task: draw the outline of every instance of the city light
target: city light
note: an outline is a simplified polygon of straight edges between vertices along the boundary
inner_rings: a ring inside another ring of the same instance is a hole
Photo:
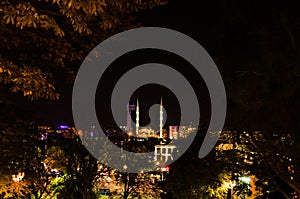
[[[23,172],[19,172],[18,174],[14,175],[12,175],[12,179],[14,182],[18,182],[22,181],[25,176],[25,173]]]
[[[60,125],[59,128],[62,129],[68,129],[68,126],[66,125]]]
[[[161,171],[164,172],[168,172],[170,169],[170,167],[168,166],[161,168]]]
[[[236,185],[236,181],[234,180],[230,180],[229,182],[225,182],[225,186],[230,190],[230,198],[232,198],[233,193],[233,189]]]
[[[239,181],[249,184],[251,180],[251,178],[247,176],[242,176],[238,178],[239,180]]]

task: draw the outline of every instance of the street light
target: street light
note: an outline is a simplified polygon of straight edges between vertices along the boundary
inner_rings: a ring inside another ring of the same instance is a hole
[[[238,177],[239,181],[240,181],[249,185],[251,180],[251,178],[247,176],[240,176],[242,177]]]
[[[14,175],[12,175],[12,179],[14,182],[18,182],[22,181],[23,177],[24,179],[25,173],[23,172],[19,172],[18,174]]]
[[[165,171],[168,175],[170,168],[169,166],[166,166],[160,169],[162,174],[161,179],[161,181],[164,181],[164,173]]]
[[[233,189],[236,185],[236,181],[234,180],[230,180],[229,182],[225,182],[226,187],[230,190],[230,199],[232,199],[233,191]]]

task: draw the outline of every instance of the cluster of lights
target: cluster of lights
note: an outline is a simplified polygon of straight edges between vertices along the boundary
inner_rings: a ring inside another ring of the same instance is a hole
[[[236,181],[234,180],[230,180],[229,182],[225,182],[226,187],[229,189],[233,189],[236,185]]]
[[[161,171],[164,172],[169,172],[170,168],[169,166],[164,166],[166,167],[161,168]]]
[[[18,174],[14,175],[12,175],[12,179],[14,182],[18,182],[22,181],[25,176],[25,173],[23,172],[19,172]]]
[[[161,181],[164,181],[165,180],[164,176],[164,172],[166,172],[168,174],[170,170],[170,167],[169,166],[165,166],[165,167],[160,168],[161,174]]]
[[[245,183],[250,184],[251,178],[246,176],[241,176],[240,178],[239,176],[239,181],[241,181]]]

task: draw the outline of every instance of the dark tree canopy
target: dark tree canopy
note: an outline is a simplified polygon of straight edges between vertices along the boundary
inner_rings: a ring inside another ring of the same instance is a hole
[[[97,44],[114,33],[124,30],[140,26],[137,16],[140,11],[147,10],[166,3],[160,0],[132,0],[128,1],[118,0],[92,0],[88,1],[76,0],[28,0],[24,1],[16,0],[12,1],[2,1],[0,4],[0,16],[1,20],[0,27],[1,46],[0,55],[0,83],[13,92],[22,92],[24,96],[28,96],[32,99],[37,98],[44,98],[57,99],[59,96],[55,88],[55,78],[53,78],[53,72],[68,80],[73,80],[74,73],[89,51]]]

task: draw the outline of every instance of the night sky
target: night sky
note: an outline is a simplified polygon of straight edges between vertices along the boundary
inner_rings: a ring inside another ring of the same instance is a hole
[[[296,123],[289,115],[295,114],[295,110],[298,105],[299,94],[291,94],[292,98],[286,99],[281,98],[280,89],[286,92],[286,88],[292,87],[300,82],[284,82],[278,76],[286,70],[272,63],[271,59],[275,56],[277,61],[287,64],[288,56],[293,60],[298,54],[298,50],[293,47],[300,44],[299,35],[291,42],[283,24],[292,24],[299,19],[296,6],[291,3],[280,3],[276,1],[262,3],[258,1],[188,1],[170,0],[169,5],[150,11],[141,14],[140,18],[144,26],[153,26],[169,28],[179,31],[191,37],[197,41],[205,48],[216,63],[224,80],[228,98],[228,115],[225,128],[241,127],[262,128],[269,126],[285,129]],[[64,83],[63,76],[57,87],[62,97],[59,101],[50,101],[40,100],[31,102],[25,99],[20,99],[26,108],[30,112],[43,124],[57,125],[62,123],[73,124],[71,106],[72,85]],[[168,102],[165,108],[173,115],[179,114],[179,110],[175,107],[177,102],[172,93],[165,88],[155,86],[141,89],[132,95],[132,101],[135,101],[136,97],[143,98],[143,105],[146,109],[152,104],[158,103],[162,94]],[[145,62],[145,59],[166,63],[175,68],[178,63],[184,65],[184,61],[175,56],[164,54],[160,57],[161,53],[152,51],[146,56],[138,56],[140,52],[133,53],[122,60],[122,67],[125,63],[130,67],[136,64]],[[197,92],[202,94],[199,98],[201,109],[204,113],[202,120],[207,123],[210,113],[210,102],[207,96],[207,90],[200,77],[194,77],[188,69],[186,76],[196,87]],[[266,81],[268,86],[274,90],[269,92],[260,87],[254,88],[250,86],[255,81]],[[101,112],[101,105],[108,107],[109,99],[96,97],[98,103],[97,108]],[[115,62],[115,68],[111,69],[115,76],[120,76],[126,67],[122,68]],[[249,74],[257,74],[265,74],[257,78],[250,75],[236,77],[237,72]],[[248,98],[245,110],[239,104],[243,97]],[[293,27],[294,35],[300,34],[297,28]],[[108,118],[107,125],[114,125]],[[283,59],[277,58],[281,51]],[[146,93],[157,93],[150,97]],[[263,120],[268,116],[273,116],[267,120]],[[147,114],[145,116],[145,123],[147,123]],[[236,89],[237,84],[241,90]],[[284,23],[285,19],[289,23]],[[108,79],[113,76],[108,75]],[[300,63],[296,61],[292,63]],[[107,90],[109,94],[108,85]]]

